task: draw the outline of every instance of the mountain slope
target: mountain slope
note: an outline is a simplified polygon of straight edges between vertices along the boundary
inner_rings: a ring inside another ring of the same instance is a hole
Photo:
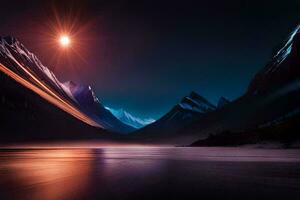
[[[20,142],[28,142],[46,140],[46,141],[57,140],[70,140],[93,139],[98,139],[112,136],[112,134],[102,129],[91,126],[75,118],[51,103],[41,97],[36,93],[29,89],[24,87],[20,84],[3,73],[1,71],[0,76],[0,109],[1,113],[0,118],[0,124],[1,128],[0,135],[0,144]]]
[[[256,74],[254,78],[250,83],[247,92],[248,95],[256,95],[268,93],[271,90],[273,90],[300,78],[300,67],[299,69],[300,61],[299,57],[300,49],[300,33],[299,35],[300,29],[300,23],[295,29],[289,36],[279,49],[277,53],[275,53],[270,61],[261,71]]]
[[[67,84],[62,84],[50,70],[42,64],[38,58],[32,53],[27,50],[19,41],[14,38],[9,36],[9,37],[0,38],[0,71],[1,71],[15,80],[27,88],[33,91],[46,100],[56,106],[78,119],[92,126],[118,132],[127,132],[132,131],[135,129],[124,124],[117,119],[109,112],[107,112],[98,100],[94,98],[94,94],[90,87],[84,87],[89,89],[76,90]],[[91,97],[94,100],[90,101]],[[83,86],[78,88],[84,88]],[[95,109],[96,106],[98,110]]]

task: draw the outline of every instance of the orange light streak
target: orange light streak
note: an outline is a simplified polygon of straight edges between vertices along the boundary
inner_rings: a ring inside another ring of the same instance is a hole
[[[76,108],[66,101],[60,97],[54,92],[49,89],[45,84],[40,81],[28,70],[20,64],[17,60],[13,59],[26,74],[28,74],[39,87],[31,83],[0,63],[0,71],[1,71],[12,78],[19,83],[29,89],[33,91],[46,100],[51,103],[68,113],[80,120],[92,126],[97,127],[101,127],[100,125],[91,119]]]

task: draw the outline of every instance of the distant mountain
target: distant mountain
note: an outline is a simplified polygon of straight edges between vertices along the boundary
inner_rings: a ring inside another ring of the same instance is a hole
[[[138,131],[135,135],[150,137],[154,136],[155,137],[159,137],[163,135],[171,135],[178,130],[190,124],[203,116],[207,113],[214,111],[216,107],[206,99],[195,92],[191,92],[190,95],[184,97],[179,104],[175,105],[169,112],[159,119],[153,123],[146,126]]]
[[[53,72],[43,65],[39,59],[34,54],[27,50],[23,44],[13,37],[0,37],[0,68],[1,74],[4,74],[1,81],[2,93],[2,98],[3,102],[7,102],[3,106],[7,104],[18,104],[18,100],[14,101],[15,97],[13,96],[17,96],[21,99],[20,94],[27,95],[19,89],[13,94],[14,89],[10,85],[16,85],[12,82],[7,80],[8,77],[19,83],[27,92],[26,88],[32,91],[51,104],[64,111],[70,115],[91,126],[111,131],[126,133],[134,130],[134,128],[124,124],[117,119],[108,111],[102,105],[95,96],[95,94],[89,86],[81,86],[73,84],[70,82],[63,84],[57,79]],[[13,109],[11,111],[7,110],[7,115],[18,115],[18,111]],[[39,117],[47,119],[47,114]],[[37,102],[35,95],[32,95],[33,100]],[[10,92],[5,88],[11,88]],[[7,91],[6,95],[2,92],[3,91]],[[31,102],[30,98],[25,101]],[[2,114],[0,114],[4,117],[10,118]],[[9,102],[4,99],[10,99]]]
[[[217,107],[218,109],[223,107],[229,103],[230,103],[230,101],[224,97],[220,97],[219,101],[218,102]]]
[[[155,120],[150,118],[146,119],[142,119],[134,116],[123,109],[114,109],[106,107],[112,114],[122,122],[125,124],[126,124],[137,129],[141,128],[145,126],[154,122],[155,122]]]
[[[178,105],[184,110],[189,111],[193,111],[199,113],[206,113],[212,111],[216,109],[216,107],[207,100],[195,92],[191,92],[191,94],[190,95],[183,98],[182,100]]]
[[[77,102],[79,106],[80,110],[81,110],[89,116],[96,122],[99,124],[105,129],[121,133],[127,133],[132,132],[136,129],[135,128],[121,121],[111,113],[111,111],[106,109],[99,100],[92,89],[91,86],[88,86],[78,85],[71,81],[70,81],[63,83],[64,86],[69,89],[69,90],[72,95],[72,96]]]

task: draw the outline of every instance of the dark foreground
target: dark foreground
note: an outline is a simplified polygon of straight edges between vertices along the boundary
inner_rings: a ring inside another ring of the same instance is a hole
[[[0,150],[0,199],[45,200],[60,199],[214,199],[298,199],[300,195],[300,150],[276,150],[233,148],[147,148],[140,147],[121,148],[112,148],[78,149],[38,149]]]

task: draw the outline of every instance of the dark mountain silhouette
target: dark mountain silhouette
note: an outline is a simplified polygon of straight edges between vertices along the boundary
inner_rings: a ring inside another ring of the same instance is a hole
[[[162,137],[167,138],[183,128],[189,125],[193,122],[205,115],[205,114],[213,111],[217,108],[203,97],[195,92],[191,92],[190,95],[186,96],[166,114],[162,117],[153,123],[146,126],[135,133],[131,135],[132,137],[153,139],[154,140]]]
[[[196,122],[186,131],[196,133],[200,136],[211,136],[204,141],[199,141],[193,144],[221,144],[252,143],[269,139],[273,141],[277,139],[277,141],[289,140],[289,144],[294,140],[295,143],[299,138],[296,133],[299,128],[297,124],[299,122],[300,100],[300,46],[300,25],[298,25],[288,38],[274,55],[267,65],[262,70],[258,72],[250,83],[246,94],[237,100],[231,103],[219,112],[215,112]]]

